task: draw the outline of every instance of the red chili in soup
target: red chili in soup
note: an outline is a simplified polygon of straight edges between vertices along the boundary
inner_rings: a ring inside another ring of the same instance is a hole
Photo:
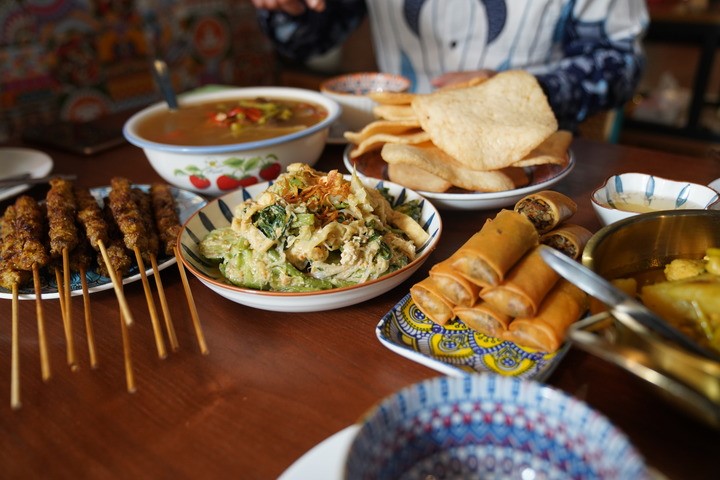
[[[214,101],[184,106],[175,111],[163,111],[155,113],[138,124],[137,131],[139,136],[150,141],[185,146],[204,146],[251,142],[285,135],[305,129],[325,119],[329,113],[324,107],[309,102],[281,99],[256,98],[235,100]]]

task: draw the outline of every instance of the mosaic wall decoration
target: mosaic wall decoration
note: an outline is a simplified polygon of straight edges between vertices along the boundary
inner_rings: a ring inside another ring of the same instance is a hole
[[[0,0],[0,139],[19,132],[26,125],[49,122],[58,118],[75,121],[86,121],[115,112],[141,107],[160,98],[149,69],[152,59],[161,58],[168,63],[176,90],[181,92],[207,84],[239,85],[266,85],[274,82],[272,48],[258,28],[253,7],[249,0]]]

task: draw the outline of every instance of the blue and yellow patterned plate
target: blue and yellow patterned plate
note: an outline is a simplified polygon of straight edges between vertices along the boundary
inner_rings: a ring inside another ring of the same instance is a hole
[[[376,334],[381,343],[391,350],[405,357],[447,375],[458,376],[469,373],[491,372],[511,376],[542,381],[550,375],[569,348],[569,343],[565,343],[561,349],[553,353],[542,352],[473,331],[456,318],[442,327],[427,319],[408,294],[398,303],[381,320],[376,328]]]

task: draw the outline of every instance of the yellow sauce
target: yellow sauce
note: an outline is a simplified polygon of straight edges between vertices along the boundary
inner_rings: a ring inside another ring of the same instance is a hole
[[[613,203],[616,209],[626,211],[638,213],[644,213],[663,210],[690,209],[694,209],[703,208],[698,205],[688,202],[676,208],[675,199],[662,197],[653,197],[650,202],[642,192],[635,192],[621,195],[623,196],[613,198]]]

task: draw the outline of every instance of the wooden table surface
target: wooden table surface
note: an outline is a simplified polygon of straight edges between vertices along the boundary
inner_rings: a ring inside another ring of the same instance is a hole
[[[498,211],[454,212],[443,212],[444,232],[439,246],[422,268],[404,284],[364,304],[318,313],[274,313],[241,306],[212,293],[194,278],[190,279],[210,353],[202,356],[194,336],[179,272],[174,267],[161,272],[181,348],[163,360],[157,356],[141,282],[126,285],[126,295],[136,321],[130,332],[137,392],[126,392],[117,301],[112,289],[90,295],[99,360],[97,369],[90,369],[83,325],[81,297],[73,297],[74,325],[73,337],[79,357],[79,369],[71,372],[65,360],[65,344],[58,300],[43,301],[53,378],[44,383],[41,378],[34,301],[20,302],[20,346],[22,409],[10,409],[11,300],[0,300],[0,478],[107,478],[198,479],[223,478],[274,479],[313,446],[353,423],[376,402],[403,387],[440,373],[393,353],[378,342],[373,331],[380,318],[407,293],[409,286],[426,275],[428,267],[452,253]],[[576,349],[571,349],[547,382],[589,403],[621,428],[653,467],[670,478],[716,478],[720,434],[698,423],[668,405],[640,381],[616,367]],[[572,147],[578,163],[573,172],[553,188],[576,199],[579,208],[575,221],[595,231],[600,228],[589,202],[590,192],[610,174],[637,171],[706,184],[720,175],[720,163],[713,159],[689,158],[654,151],[576,140]],[[128,145],[88,158],[46,149],[55,161],[54,172],[78,174],[78,183],[89,187],[107,185],[112,175],[125,176],[138,184],[159,180],[138,148]],[[342,146],[328,146],[316,168],[342,168]],[[42,197],[44,187],[34,187],[29,193]]]

